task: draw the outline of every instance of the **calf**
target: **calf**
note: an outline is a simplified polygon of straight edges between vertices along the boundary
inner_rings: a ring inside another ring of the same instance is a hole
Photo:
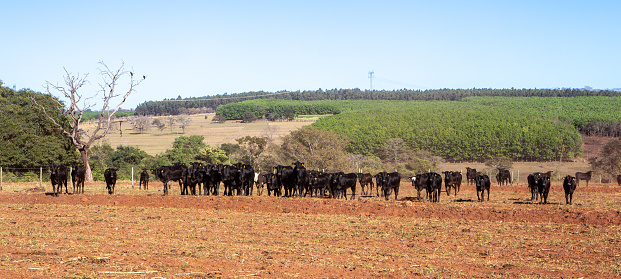
[[[333,191],[334,193],[333,198],[338,198],[342,196],[347,199],[346,193],[348,188],[351,188],[352,192],[350,200],[353,200],[355,197],[357,177],[356,173],[349,173],[345,174],[343,173],[339,173],[333,176],[333,182],[336,187]]]
[[[140,174],[139,190],[140,189],[148,190],[149,179],[149,175],[147,169],[143,169],[143,170]]]
[[[222,182],[224,185],[224,195],[233,196],[233,190],[236,190],[238,196],[241,194],[241,190],[242,184],[241,186],[240,172],[236,165],[224,165],[222,169]]]
[[[480,174],[475,177],[475,180],[477,195],[478,200],[482,202],[485,200],[485,190],[487,190],[487,199],[489,202],[489,198],[491,182],[487,174]],[[480,192],[480,197],[479,195]]]
[[[440,200],[440,195],[442,180],[442,178],[440,174],[433,172],[429,172],[428,175],[427,185],[426,189],[428,194],[428,197],[431,202],[439,202]]]
[[[240,172],[240,178],[242,191],[244,196],[252,195],[253,191],[254,183],[254,175],[255,177],[254,169],[251,165],[247,164],[243,164],[241,167]]]
[[[267,181],[267,177],[268,173],[266,172],[258,172],[260,173],[255,173],[255,182],[257,190],[257,193],[260,197],[262,194],[263,189],[266,185]]]
[[[296,166],[293,169],[294,187],[296,188],[298,197],[305,197],[308,191],[307,179],[306,178],[308,174],[307,170],[304,165],[305,164],[298,161],[297,161],[292,164]]]
[[[504,183],[504,185],[508,185],[510,182],[512,185],[511,175],[510,171],[506,169],[500,168],[498,168],[498,172],[496,175],[497,182],[501,187]]]
[[[460,189],[462,178],[461,172],[453,171],[444,171],[445,178],[444,183],[445,181],[445,185],[447,196],[450,196],[450,191],[452,187],[454,190],[455,196],[456,196]]]
[[[376,180],[376,196],[380,197],[379,196],[379,189],[383,189],[386,185],[385,186],[386,182],[387,172],[384,171],[379,173],[374,176]],[[382,191],[382,195],[384,194]]]
[[[412,182],[412,186],[414,186],[417,191],[417,196],[418,200],[421,200],[421,192],[424,188],[425,191],[427,188],[427,184],[429,177],[429,173],[421,173],[423,174],[418,174],[415,176],[411,178]],[[429,193],[427,193],[427,196],[429,196]]]
[[[470,184],[475,182],[475,180],[474,180],[477,175],[477,170],[473,168],[466,167],[466,171],[467,183],[469,186]]]
[[[84,186],[86,169],[84,165],[80,163],[74,162],[72,164],[72,170],[71,174],[72,178],[73,190],[74,193],[84,193]]]
[[[571,205],[573,200],[573,194],[576,188],[576,178],[569,175],[567,175],[564,179],[563,184],[563,188],[565,193],[566,203]]]
[[[266,174],[266,186],[269,197],[273,192],[274,196],[276,196],[280,197],[281,195],[281,188],[277,175],[273,173],[268,173],[270,174]]]
[[[367,195],[367,192],[365,188],[368,184],[369,188],[369,195],[371,192],[373,187],[374,187],[373,177],[374,176],[369,173],[358,173],[358,178],[361,189],[361,194],[363,195]]]
[[[276,175],[279,181],[279,186],[284,188],[284,197],[290,197],[294,195],[295,185],[295,179],[293,169],[293,167],[288,166],[279,165],[275,167]]]
[[[51,170],[50,180],[53,188],[53,192],[54,196],[58,196],[58,194],[62,193],[62,187],[64,184],[65,188],[65,193],[68,193],[67,185],[68,171],[67,167],[65,165],[61,164],[62,165],[52,165]]]
[[[104,176],[106,183],[106,190],[107,188],[109,194],[114,194],[115,186],[117,179],[117,169],[115,168],[109,168],[104,171]]]
[[[537,191],[538,193],[537,182],[538,180],[541,175],[540,173],[531,173],[533,174],[529,174],[527,178],[528,186],[531,193],[531,201],[536,200],[538,200],[538,196]]]
[[[591,179],[591,176],[593,171],[592,170],[585,173],[580,172],[576,172],[575,174],[577,185],[578,187],[579,185],[580,180],[586,180],[586,185],[588,188],[588,184]]]
[[[389,200],[389,197],[391,193],[391,191],[394,191],[395,195],[395,200],[397,200],[398,196],[399,188],[401,179],[401,175],[397,172],[393,172],[391,173],[387,173],[386,176],[386,180],[382,188],[382,192],[384,193],[385,200]]]
[[[547,198],[549,193],[550,187],[550,177],[541,175],[543,176],[538,177],[537,184],[538,191],[540,198],[540,204],[547,204]]]
[[[310,182],[311,188],[311,196],[315,195],[316,196],[324,197],[326,192],[326,191],[331,192],[330,189],[332,174],[330,173],[316,173],[318,174],[314,175]]]

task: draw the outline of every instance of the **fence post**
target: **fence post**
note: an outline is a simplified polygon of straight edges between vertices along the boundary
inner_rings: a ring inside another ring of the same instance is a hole
[[[131,179],[132,181],[132,188],[134,188],[134,168],[132,167]]]
[[[517,171],[517,180],[516,185],[520,184],[519,183],[519,168]]]
[[[0,167],[0,191],[4,190],[3,189],[3,176],[2,167]]]
[[[40,187],[42,187],[42,167],[40,167]]]

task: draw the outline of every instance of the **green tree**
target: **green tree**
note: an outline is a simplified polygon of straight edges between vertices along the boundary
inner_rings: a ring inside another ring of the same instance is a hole
[[[357,171],[351,161],[349,161],[345,150],[347,142],[339,137],[337,134],[310,126],[306,126],[295,131],[284,137],[281,147],[282,156],[287,165],[295,161],[304,162],[307,168],[330,171]]]
[[[172,148],[165,151],[163,155],[167,157],[170,162],[175,162],[190,163],[194,161],[199,160],[211,163],[223,163],[227,158],[224,151],[213,148],[204,143],[204,137],[200,135],[193,135],[191,136],[180,136],[174,140]]]
[[[6,167],[24,167],[29,168],[62,163],[67,164],[78,159],[77,154],[68,139],[55,127],[54,123],[39,110],[34,109],[31,99],[35,99],[41,106],[52,112],[59,100],[51,96],[24,89],[17,91],[3,86],[0,80],[0,165]],[[61,112],[56,111],[55,113],[50,112],[49,117],[53,118],[55,122],[68,128],[68,122]]]
[[[166,125],[160,118],[155,118],[152,122],[151,124],[155,126],[160,130],[160,134],[162,134],[163,130],[165,129]]]
[[[260,154],[264,152],[268,144],[268,140],[266,137],[246,136],[247,137],[240,138],[236,140],[238,143],[241,150],[248,159],[248,163],[254,167],[257,167],[256,161]]]

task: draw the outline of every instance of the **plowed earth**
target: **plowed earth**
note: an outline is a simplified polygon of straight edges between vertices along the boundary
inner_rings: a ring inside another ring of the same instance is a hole
[[[137,190],[128,183],[119,184],[115,195],[104,194],[104,185],[95,183],[87,185],[86,194],[63,194],[58,197],[47,195],[44,189],[10,184],[0,194],[0,278],[173,278],[290,277],[311,278],[378,277],[401,278],[424,277],[524,277],[528,278],[565,277],[607,278],[621,276],[621,188],[614,184],[593,184],[576,189],[573,205],[566,205],[561,185],[553,184],[548,205],[531,202],[526,186],[492,186],[490,201],[478,202],[474,187],[463,185],[457,197],[443,194],[438,204],[418,200],[412,186],[403,182],[398,201],[392,195],[389,201],[373,196],[357,196],[354,201],[319,198],[281,198],[262,196],[240,197],[206,196],[180,196],[176,187],[171,195],[161,196],[161,183],[152,183],[150,190]]]

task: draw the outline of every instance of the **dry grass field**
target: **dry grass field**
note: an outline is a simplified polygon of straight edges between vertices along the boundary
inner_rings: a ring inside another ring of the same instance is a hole
[[[153,126],[148,130],[141,134],[131,128],[131,123],[125,122],[121,125],[122,131],[117,127],[107,136],[103,140],[107,142],[114,147],[119,145],[132,146],[142,149],[152,156],[160,153],[171,147],[174,139],[180,136],[201,135],[205,138],[205,143],[213,147],[217,147],[223,143],[236,143],[236,139],[246,136],[253,136],[268,137],[279,143],[282,136],[286,135],[291,131],[313,123],[316,118],[303,118],[298,121],[268,122],[269,121],[256,121],[252,123],[242,123],[239,121],[228,121],[224,123],[213,123],[212,120],[216,113],[211,113],[207,114],[197,114],[189,116],[190,122],[186,129],[185,135],[181,128],[174,128],[172,131],[168,126],[162,131]],[[177,116],[162,116],[160,117],[152,117],[152,119],[159,118],[168,123],[166,119],[171,118],[177,118]],[[94,128],[93,123],[88,123],[84,126],[86,130]]]

